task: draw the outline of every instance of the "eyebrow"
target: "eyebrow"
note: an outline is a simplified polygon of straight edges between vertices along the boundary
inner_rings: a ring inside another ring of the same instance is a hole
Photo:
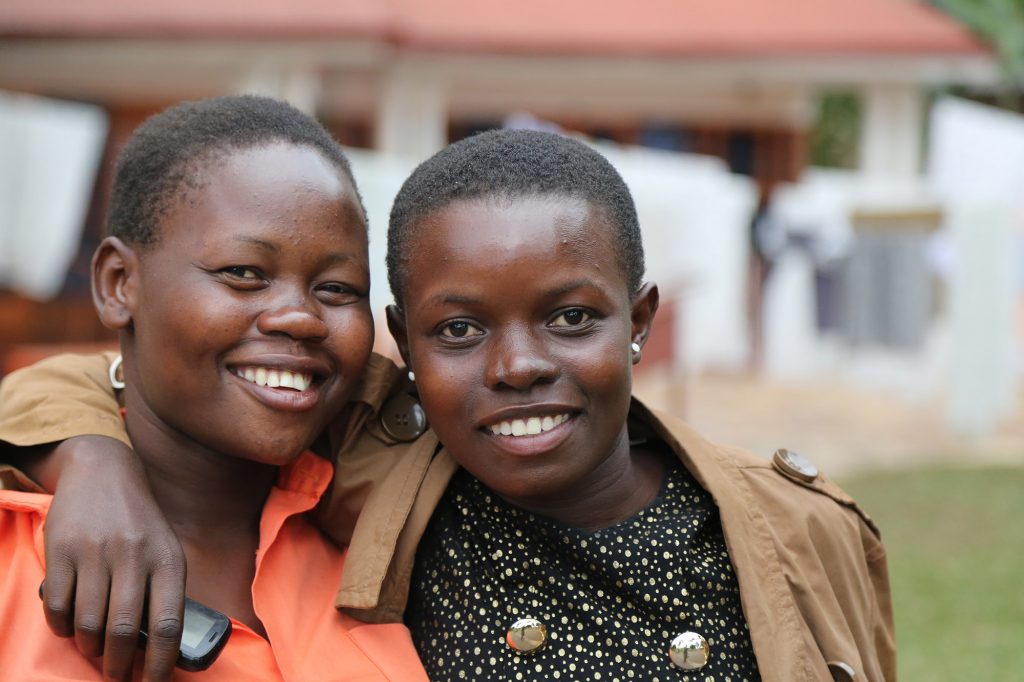
[[[272,242],[255,237],[247,236],[239,236],[235,238],[239,241],[253,245],[269,252],[276,253],[280,251],[279,247]],[[331,252],[324,255],[320,262],[325,266],[345,263],[353,259],[353,255],[348,253],[336,252]]]
[[[336,252],[330,252],[321,259],[321,263],[325,266],[328,266],[338,264],[342,264],[351,261],[354,256],[348,253]]]
[[[598,288],[596,284],[593,280],[586,278],[580,278],[563,284],[545,292],[546,297],[555,298],[583,288]]]
[[[254,245],[268,251],[275,252],[280,251],[274,243],[254,237],[246,236],[239,236],[235,238],[240,241]]]
[[[426,301],[426,305],[456,305],[471,306],[481,304],[480,299],[462,295],[442,292],[433,296]],[[546,298],[555,298],[583,288],[598,288],[593,280],[586,278],[579,278],[546,291],[543,295]]]
[[[427,306],[437,305],[448,305],[453,304],[457,305],[470,306],[479,304],[480,300],[475,298],[454,294],[446,293],[442,292],[433,296],[425,302]]]

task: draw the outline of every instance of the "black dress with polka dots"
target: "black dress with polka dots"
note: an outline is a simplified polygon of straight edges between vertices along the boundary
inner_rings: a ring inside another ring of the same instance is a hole
[[[430,678],[435,682],[447,680],[500,681],[534,680],[688,682],[711,680],[751,681],[760,679],[740,602],[738,585],[725,546],[716,504],[674,457],[672,465],[655,500],[642,511],[619,524],[594,532],[583,531],[511,506],[463,471],[457,473],[431,520],[417,553],[406,620]],[[689,672],[674,666],[669,656],[670,641],[687,630],[704,636],[711,652],[705,667]],[[520,618],[533,618],[545,625],[548,639],[542,648],[529,653],[517,653],[505,643],[509,627]]]

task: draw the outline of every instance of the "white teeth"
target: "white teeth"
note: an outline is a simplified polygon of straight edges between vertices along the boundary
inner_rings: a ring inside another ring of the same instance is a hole
[[[304,374],[290,371],[259,367],[246,367],[233,370],[236,375],[260,386],[287,388],[299,391],[305,391],[312,383],[313,378],[311,374]]]
[[[531,417],[523,419],[504,420],[487,428],[495,435],[510,435],[515,437],[533,435],[537,435],[555,428],[569,419],[569,414],[561,414],[539,417]]]

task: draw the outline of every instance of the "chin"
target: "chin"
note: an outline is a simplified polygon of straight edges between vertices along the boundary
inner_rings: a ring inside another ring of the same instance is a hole
[[[533,477],[518,476],[507,474],[499,477],[489,476],[490,480],[478,477],[489,489],[505,499],[527,501],[533,499],[548,499],[558,494],[557,486],[553,486],[551,480],[546,477],[538,479]]]
[[[234,444],[232,449],[234,456],[256,462],[279,467],[288,465],[294,461],[306,450],[310,447],[308,439],[283,439],[279,438],[262,440],[255,442],[245,443],[244,441]]]

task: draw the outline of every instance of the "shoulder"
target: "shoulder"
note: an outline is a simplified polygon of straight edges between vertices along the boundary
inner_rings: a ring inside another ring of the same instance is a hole
[[[364,403],[371,406],[375,412],[379,409],[386,399],[395,392],[401,383],[402,370],[389,358],[375,352],[370,355],[359,384],[351,401]]]
[[[881,537],[877,525],[862,507],[843,489],[816,466],[812,459],[787,448],[779,448],[768,458],[760,457],[728,447],[717,446],[726,461],[733,461],[743,473],[753,494],[763,497],[766,502],[777,503],[784,498],[791,503],[782,507],[801,511],[808,515],[814,513],[823,518],[836,514],[846,517],[853,515],[876,537]],[[756,462],[751,464],[751,458],[756,458]]]
[[[72,353],[61,353],[43,358],[33,364],[21,368],[12,372],[4,378],[4,386],[17,385],[23,382],[56,381],[60,383],[66,382],[68,377],[84,374],[91,378],[95,376],[106,379],[109,366],[119,354],[116,350],[88,354]]]
[[[842,522],[856,530],[866,529],[877,538],[879,534],[876,524],[852,497],[815,465],[812,459],[785,448],[780,448],[769,456],[755,454],[740,448],[714,443],[705,438],[679,419],[634,403],[634,409],[680,457],[715,498],[719,505],[746,504],[758,509],[773,521],[790,524],[827,526],[832,523]]]
[[[368,449],[384,449],[402,452],[408,444],[415,442],[427,429],[426,417],[415,396],[415,387],[406,377],[404,370],[396,365],[391,359],[376,353],[372,353],[357,386],[345,407],[334,419],[327,430],[330,451],[335,454],[348,454],[353,448]]]

